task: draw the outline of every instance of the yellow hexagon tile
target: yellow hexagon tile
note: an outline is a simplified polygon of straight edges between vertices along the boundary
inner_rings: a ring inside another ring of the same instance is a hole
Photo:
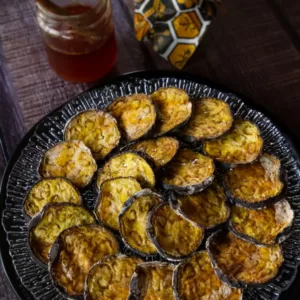
[[[177,0],[177,3],[181,9],[189,9],[193,7],[194,7],[199,4],[200,0]]]
[[[134,18],[134,26],[136,38],[139,41],[141,41],[145,36],[148,32],[150,28],[150,25],[143,15],[139,13],[135,13]]]
[[[196,48],[197,47],[193,44],[177,44],[176,46],[170,54],[168,58],[171,63],[171,64],[180,69],[182,69],[193,54],[195,52]]]
[[[153,24],[157,21],[167,21],[171,19],[176,15],[177,11],[175,7],[173,2],[169,0],[149,0],[149,2],[143,7],[142,12],[145,17]]]
[[[194,38],[198,36],[200,32],[202,24],[199,18],[195,12],[190,12],[188,13],[182,13],[177,16],[173,21],[172,23],[176,34],[178,38]]]

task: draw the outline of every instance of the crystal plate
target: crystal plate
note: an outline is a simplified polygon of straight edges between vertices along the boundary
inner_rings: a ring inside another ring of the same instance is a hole
[[[235,117],[251,120],[260,128],[264,143],[264,151],[275,155],[280,158],[282,164],[287,172],[287,193],[286,197],[294,210],[295,218],[291,235],[282,245],[285,260],[278,276],[271,282],[260,288],[246,288],[244,294],[244,300],[256,300],[277,299],[282,291],[286,290],[295,278],[300,260],[300,178],[299,157],[288,135],[282,131],[276,123],[272,121],[262,112],[261,108],[257,109],[245,97],[236,95],[225,88],[220,88],[213,84],[194,76],[168,72],[141,72],[123,76],[100,85],[79,95],[48,115],[29,131],[20,144],[10,160],[3,178],[0,197],[1,213],[2,224],[1,229],[0,243],[3,265],[9,279],[16,293],[21,299],[52,300],[67,299],[59,294],[52,284],[47,270],[40,267],[31,259],[27,241],[27,224],[22,212],[22,204],[29,189],[39,178],[38,169],[42,155],[47,150],[63,139],[63,131],[68,120],[76,114],[84,110],[92,108],[103,109],[116,98],[134,93],[144,93],[149,94],[161,87],[173,86],[184,89],[192,98],[203,97],[215,97],[223,100],[229,104]],[[85,206],[92,209],[97,198],[92,184],[82,191]]]

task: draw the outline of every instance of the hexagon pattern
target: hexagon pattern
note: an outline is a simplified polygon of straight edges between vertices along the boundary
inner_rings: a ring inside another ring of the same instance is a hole
[[[134,25],[136,38],[140,41],[146,38],[152,43],[153,49],[166,59],[168,59],[172,65],[179,69],[183,68],[195,51],[202,38],[216,13],[216,7],[213,0],[135,0],[135,8]]]
[[[176,15],[177,11],[174,6],[173,2],[169,0],[151,0],[143,7],[142,12],[147,19],[153,24],[157,21],[167,21],[171,19]]]
[[[149,0],[135,0],[135,9],[139,9],[144,3],[148,1]]]

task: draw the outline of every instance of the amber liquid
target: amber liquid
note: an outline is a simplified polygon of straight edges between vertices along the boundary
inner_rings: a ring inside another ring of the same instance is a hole
[[[68,48],[71,49],[72,47],[71,43],[76,43],[79,41],[73,41],[65,42],[66,44],[64,47],[66,51],[62,52],[55,49],[55,43],[53,40],[48,45],[46,42],[46,51],[50,65],[55,72],[61,77],[66,80],[76,82],[90,82],[95,81],[105,76],[111,69],[115,63],[117,51],[116,42],[114,34],[113,32],[110,37],[100,47],[93,51],[86,53],[86,47],[84,45],[83,54],[74,54],[68,52]],[[67,8],[70,15],[79,14],[91,9],[89,7],[77,6],[73,6]]]

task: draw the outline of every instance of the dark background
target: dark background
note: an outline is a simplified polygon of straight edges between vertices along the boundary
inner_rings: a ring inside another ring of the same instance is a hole
[[[224,0],[218,7],[218,14],[196,53],[183,71],[199,75],[245,95],[261,105],[277,120],[285,125],[300,140],[300,0]],[[36,22],[33,0],[0,0],[0,179],[7,160],[23,136],[35,123],[52,110],[77,94],[91,86],[86,84],[72,84],[59,79],[48,66],[41,37]],[[133,0],[112,0],[113,5],[118,49],[117,63],[109,76],[114,77],[131,71],[144,70],[173,69],[168,63],[134,38],[132,23]],[[8,282],[0,268],[0,300],[17,300]],[[300,282],[299,277],[287,292],[283,293],[281,299],[300,299],[300,287],[298,294],[296,289]]]

